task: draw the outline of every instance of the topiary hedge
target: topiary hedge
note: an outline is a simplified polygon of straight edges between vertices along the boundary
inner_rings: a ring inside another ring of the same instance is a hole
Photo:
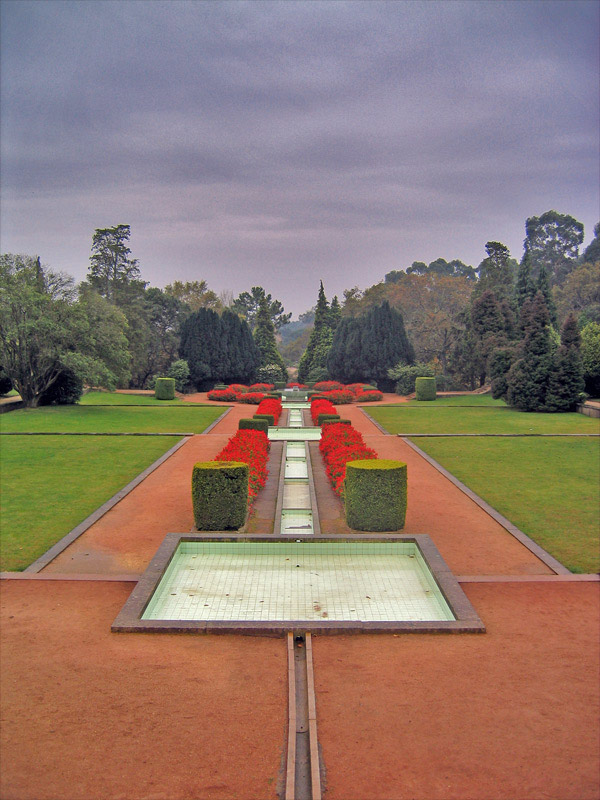
[[[247,511],[249,471],[248,465],[241,462],[211,461],[194,464],[192,476],[192,497],[195,525],[198,530],[236,530],[243,526]]]
[[[351,461],[346,464],[346,474],[344,486],[346,521],[350,528],[361,531],[394,531],[404,528],[407,503],[407,464],[398,461],[379,459]]]
[[[340,417],[338,414],[320,413],[317,418],[317,426],[321,426],[325,420],[335,421],[339,421]]]
[[[155,384],[155,397],[159,400],[173,400],[175,397],[175,379],[166,377],[157,377]]]
[[[415,383],[416,399],[419,401],[432,401],[436,399],[436,381],[435,377],[417,377]]]
[[[346,419],[342,419],[337,416],[332,415],[327,419],[323,419],[322,426],[325,426],[329,424],[333,424],[337,423],[341,424],[350,425],[352,424],[350,420]]]
[[[238,423],[238,429],[241,430],[251,429],[252,430],[258,430],[268,434],[268,423],[266,419],[248,418],[241,418]]]
[[[253,417],[254,420],[266,420],[269,426],[273,426],[275,423],[275,419],[274,415],[265,413],[261,413],[259,414],[255,414]]]

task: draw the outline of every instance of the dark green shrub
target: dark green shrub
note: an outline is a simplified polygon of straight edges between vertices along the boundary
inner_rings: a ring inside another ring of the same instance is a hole
[[[13,387],[10,379],[1,366],[0,369],[0,395],[5,395],[9,393]]]
[[[175,379],[166,377],[157,377],[155,384],[155,397],[159,400],[173,400],[175,397]]]
[[[282,398],[282,392],[278,392],[274,391],[273,392],[269,392],[265,394],[265,397],[269,398],[280,399]]]
[[[341,416],[337,414],[329,414],[323,413],[318,415],[317,422],[318,426],[321,426],[325,420],[333,421],[338,422]]]
[[[275,390],[281,391],[285,389],[286,387],[286,382],[282,381],[276,381],[275,383],[274,381],[274,386]]]
[[[374,459],[348,462],[346,466],[346,476],[344,486],[346,521],[350,528],[361,531],[394,531],[404,528],[407,503],[407,465],[400,461]]]
[[[322,423],[323,427],[325,425],[337,423],[343,424],[350,425],[352,424],[350,420],[332,417],[328,419],[324,419]]]
[[[268,425],[272,427],[275,423],[275,419],[274,415],[270,414],[255,414],[252,419],[259,420],[266,420]]]
[[[225,462],[211,461],[194,464],[192,476],[192,497],[195,525],[198,530],[223,530],[238,529],[244,525],[247,511],[249,471],[248,465],[241,462]]]
[[[266,419],[248,418],[241,418],[238,423],[238,429],[242,430],[247,429],[258,430],[268,434],[268,423]]]
[[[167,377],[173,378],[175,381],[175,389],[179,392],[184,392],[189,382],[190,371],[187,361],[180,359],[173,362],[170,366],[167,372]]]
[[[416,399],[419,401],[432,401],[436,399],[436,379],[433,377],[417,377],[415,383]]]
[[[39,396],[38,405],[45,406],[54,404],[58,405],[71,404],[77,403],[83,394],[83,383],[81,378],[76,375],[73,371],[67,368],[63,368],[54,382]]]

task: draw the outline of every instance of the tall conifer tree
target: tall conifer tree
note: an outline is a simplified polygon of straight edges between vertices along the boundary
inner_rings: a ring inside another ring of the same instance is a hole
[[[280,380],[287,380],[287,372],[282,358],[277,348],[275,336],[275,331],[270,312],[269,305],[265,297],[260,300],[259,308],[256,319],[256,326],[254,332],[254,340],[261,354],[260,362],[260,366],[265,367],[274,365],[280,368]]]

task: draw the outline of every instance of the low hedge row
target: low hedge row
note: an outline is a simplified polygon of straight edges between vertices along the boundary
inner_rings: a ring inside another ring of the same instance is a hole
[[[252,418],[241,418],[238,422],[238,430],[254,430],[263,432],[265,435],[268,434],[268,424],[267,420],[254,417]]]

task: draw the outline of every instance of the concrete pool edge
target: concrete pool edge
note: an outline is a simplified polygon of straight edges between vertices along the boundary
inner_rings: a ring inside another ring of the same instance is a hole
[[[359,534],[337,537],[310,536],[311,544],[350,542],[378,543],[415,543],[455,618],[450,620],[415,621],[307,620],[260,621],[240,620],[164,620],[142,619],[143,614],[176,552],[180,542],[245,542],[289,544],[291,537],[212,532],[205,534],[168,533],[154,557],[111,626],[111,632],[118,633],[162,632],[167,633],[226,633],[283,637],[288,633],[340,634],[381,633],[484,633],[486,628],[429,536],[425,535],[373,535]]]

